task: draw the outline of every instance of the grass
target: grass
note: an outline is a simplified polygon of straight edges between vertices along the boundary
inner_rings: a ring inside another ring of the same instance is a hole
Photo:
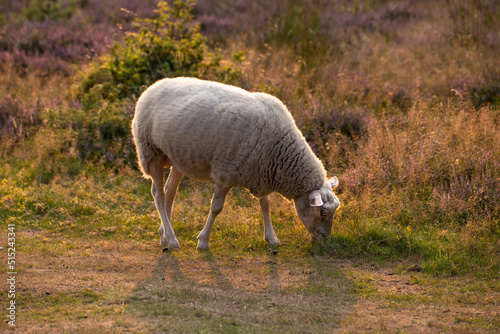
[[[175,252],[161,253],[157,231],[159,221],[147,181],[140,177],[128,128],[134,105],[134,96],[112,101],[92,94],[81,97],[82,77],[102,59],[112,60],[106,44],[120,43],[125,32],[131,29],[135,10],[139,18],[152,18],[155,2],[32,1],[29,6],[16,0],[0,9],[0,27],[5,33],[0,38],[0,127],[0,246],[6,245],[5,223],[16,225],[18,329],[23,331],[64,332],[279,332],[499,332],[500,321],[496,305],[500,293],[499,193],[500,181],[499,120],[498,24],[499,8],[494,1],[403,2],[371,1],[278,1],[272,4],[257,1],[223,7],[221,2],[199,0],[194,13],[206,42],[207,59],[200,64],[208,75],[219,76],[247,89],[269,92],[283,100],[330,175],[337,175],[341,182],[336,192],[342,204],[335,216],[332,238],[313,245],[288,200],[273,194],[271,217],[282,247],[270,249],[264,241],[259,203],[245,189],[232,189],[211,233],[211,252],[197,253],[196,238],[208,215],[213,184],[183,179],[173,211],[173,225],[182,248]],[[124,73],[133,74],[124,48]],[[21,43],[8,37],[23,32]],[[2,321],[1,330],[13,329]],[[143,87],[135,81],[134,91]],[[0,290],[3,301],[8,291]],[[124,79],[120,87],[128,91]]]
[[[495,259],[482,259],[487,264],[469,263],[463,268],[483,268],[481,272],[450,271],[450,263],[439,265],[432,252],[459,246],[452,237],[392,228],[366,220],[361,214],[348,220],[336,219],[332,239],[324,243],[310,244],[307,233],[294,216],[291,203],[274,195],[272,212],[277,233],[283,243],[275,256],[262,239],[263,229],[258,204],[247,192],[237,189],[230,194],[227,205],[217,222],[211,237],[211,253],[197,253],[196,238],[208,211],[212,185],[205,183],[194,183],[187,180],[182,183],[174,211],[174,226],[182,247],[180,251],[162,253],[156,233],[158,219],[149,191],[149,184],[132,171],[117,175],[111,172],[104,178],[101,170],[78,176],[71,180],[54,180],[48,184],[22,188],[22,175],[5,179],[2,184],[3,217],[18,227],[20,237],[18,253],[21,259],[20,279],[23,285],[18,301],[21,326],[46,331],[70,330],[125,331],[138,332],[175,329],[190,332],[277,332],[300,331],[324,332],[330,329],[392,331],[391,326],[373,327],[372,323],[352,319],[358,316],[394,323],[391,313],[403,314],[406,320],[420,315],[428,319],[423,329],[498,330],[498,315],[491,311],[500,290],[496,273],[487,268]],[[417,262],[424,268],[422,273],[405,270]],[[475,258],[462,251],[455,255],[462,260]],[[379,315],[367,314],[363,307],[374,307]],[[445,312],[446,318],[437,317],[435,313]]]

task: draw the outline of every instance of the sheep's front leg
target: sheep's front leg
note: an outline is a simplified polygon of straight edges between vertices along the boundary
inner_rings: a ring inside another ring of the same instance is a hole
[[[212,201],[211,206],[211,210],[207,221],[202,231],[199,233],[198,238],[199,242],[197,248],[199,250],[209,250],[209,241],[211,229],[214,222],[218,214],[222,211],[224,204],[225,198],[227,194],[231,187],[224,187],[216,184]]]
[[[161,225],[158,231],[161,237],[161,244],[168,247],[170,249],[179,249],[179,243],[171,226],[169,216],[166,209],[166,198],[163,186],[163,159],[158,158],[158,159],[150,164],[150,174],[153,180],[152,188],[152,192],[157,210],[160,216],[161,221]]]
[[[269,206],[270,201],[268,196],[267,196],[260,199],[260,204],[263,216],[264,222],[264,239],[268,242],[270,246],[276,246],[280,245],[280,242],[276,236],[275,232],[273,228],[270,215]]]

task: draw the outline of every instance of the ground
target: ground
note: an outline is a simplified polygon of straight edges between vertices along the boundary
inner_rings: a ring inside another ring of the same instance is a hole
[[[276,255],[271,249],[265,254],[242,253],[232,256],[215,249],[210,252],[197,252],[191,244],[178,251],[162,251],[157,241],[116,241],[60,240],[56,234],[45,232],[21,233],[19,256],[22,270],[18,276],[17,295],[19,306],[17,313],[17,327],[24,332],[124,332],[141,333],[178,331],[176,332],[309,333],[402,332],[406,333],[477,332],[493,332],[498,329],[500,318],[498,303],[500,293],[498,281],[484,282],[473,277],[437,277],[414,270],[411,259],[397,266],[373,264],[358,261],[314,256],[290,258],[278,249]],[[9,328],[4,321],[2,329]]]

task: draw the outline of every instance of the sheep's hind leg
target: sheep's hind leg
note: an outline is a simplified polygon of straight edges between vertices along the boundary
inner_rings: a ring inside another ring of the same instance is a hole
[[[149,168],[149,172],[153,180],[152,190],[152,194],[154,198],[156,207],[161,219],[161,225],[158,231],[161,237],[161,244],[168,247],[170,249],[178,249],[179,245],[174,232],[171,226],[169,216],[167,213],[165,192],[163,186],[163,177],[164,157],[158,157],[156,160],[151,162]]]
[[[164,188],[166,195],[166,208],[167,216],[171,222],[171,214],[173,205],[178,187],[184,175],[178,171],[175,167],[172,167]]]
[[[209,241],[211,229],[215,219],[222,210],[224,205],[225,198],[227,194],[231,187],[224,187],[216,184],[212,201],[211,206],[211,210],[207,221],[202,231],[199,233],[198,238],[199,242],[197,248],[199,250],[209,250]]]
[[[171,215],[173,204],[178,187],[183,177],[183,175],[176,169],[173,166],[165,184],[164,189],[166,196],[165,202],[167,217],[171,223]],[[160,227],[157,233],[161,236],[165,235],[164,234],[164,229],[163,224],[160,224]]]
[[[262,211],[264,222],[264,239],[268,242],[270,246],[276,246],[280,245],[280,242],[276,235],[272,225],[269,208],[269,202],[270,204],[269,198],[267,195],[266,197],[260,198],[260,204]]]

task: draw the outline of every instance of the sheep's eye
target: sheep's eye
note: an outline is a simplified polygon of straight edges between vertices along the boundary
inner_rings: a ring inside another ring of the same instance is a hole
[[[320,216],[324,218],[328,216],[328,212],[326,210],[322,209],[321,208],[320,215]]]

